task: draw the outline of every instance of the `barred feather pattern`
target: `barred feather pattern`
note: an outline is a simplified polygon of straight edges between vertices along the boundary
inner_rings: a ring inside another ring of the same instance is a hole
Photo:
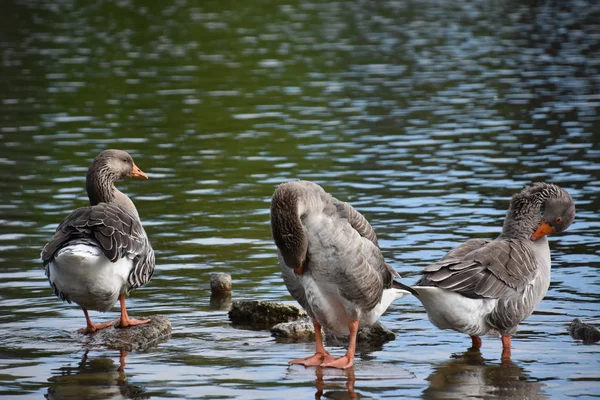
[[[92,241],[101,248],[104,255],[112,262],[116,262],[119,258],[130,257],[133,261],[133,266],[127,281],[126,295],[134,289],[143,286],[151,279],[155,268],[155,258],[153,250],[143,227],[138,218],[126,209],[116,204],[102,203],[92,206],[80,208],[74,211],[57,227],[55,235],[46,245],[42,251],[41,257],[48,276],[48,265],[59,250],[69,243],[75,240],[87,240]],[[55,294],[68,302],[64,294],[57,293],[57,289],[54,287]]]
[[[472,299],[487,299],[497,301],[496,306],[486,317],[487,325],[504,334],[513,334],[519,323],[530,315],[545,295],[550,281],[550,254],[547,239],[543,237],[533,241],[529,239],[546,216],[553,224],[556,216],[562,216],[562,223],[556,225],[557,232],[565,230],[574,219],[574,205],[568,193],[557,185],[546,183],[533,183],[512,197],[501,235],[494,240],[473,239],[466,241],[437,262],[425,267],[423,275],[416,284],[417,292],[419,286],[433,286],[453,292]]]

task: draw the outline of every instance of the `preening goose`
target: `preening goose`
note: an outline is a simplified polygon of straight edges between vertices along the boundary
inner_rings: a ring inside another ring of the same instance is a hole
[[[127,152],[119,150],[105,150],[96,157],[88,170],[86,184],[90,205],[73,211],[57,228],[53,237],[42,250],[41,256],[47,277],[56,296],[69,303],[74,302],[81,307],[85,315],[87,325],[83,332],[88,333],[111,326],[112,322],[93,324],[87,310],[108,311],[120,300],[121,310],[119,326],[124,327],[146,323],[151,320],[138,320],[129,318],[125,304],[125,298],[134,289],[142,286],[148,282],[153,274],[155,266],[154,253],[140,219],[134,203],[114,186],[115,181],[128,177],[147,179],[147,175],[136,166],[132,158]]]
[[[510,359],[511,336],[516,332],[518,324],[530,315],[546,294],[550,281],[551,260],[548,242],[546,235],[561,232],[567,229],[575,218],[575,206],[569,194],[557,185],[546,183],[533,183],[513,196],[504,223],[502,233],[494,240],[473,239],[466,241],[437,262],[426,267],[421,278],[412,288],[424,306],[431,322],[440,329],[450,329],[469,334],[474,348],[481,348],[480,335],[497,331],[501,334],[503,347],[502,360]]]
[[[316,336],[316,352],[312,356],[291,360],[291,364],[318,365],[323,367],[348,368],[353,365],[358,325],[372,325],[390,305],[392,301],[405,295],[409,291],[392,288],[393,279],[400,276],[384,260],[375,232],[367,220],[350,205],[333,197],[317,184],[307,181],[295,181],[282,184],[274,191],[271,203],[271,226],[273,238],[277,247],[284,282],[290,293],[308,313],[314,324]],[[321,327],[338,334],[349,335],[349,345],[346,354],[339,358],[333,358],[323,347]]]

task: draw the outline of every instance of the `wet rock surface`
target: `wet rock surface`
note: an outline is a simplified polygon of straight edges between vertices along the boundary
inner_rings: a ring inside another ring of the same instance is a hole
[[[592,344],[600,341],[600,330],[594,326],[589,324],[585,323],[578,318],[573,320],[568,329],[569,333],[574,339],[578,340],[582,340],[584,344]]]
[[[96,347],[105,347],[127,351],[145,350],[169,339],[171,332],[171,322],[167,317],[160,315],[145,317],[152,320],[146,324],[122,328],[112,326],[94,333],[82,335],[87,346]]]
[[[314,340],[315,334],[314,326],[310,318],[306,317],[295,321],[279,323],[271,327],[271,332],[274,337],[286,339],[288,341],[309,341]]]
[[[242,325],[248,325],[258,327],[269,327],[277,323],[294,321],[307,316],[306,312],[297,306],[274,302],[256,301],[233,301],[229,313],[229,317],[233,324]]]
[[[309,341],[314,340],[315,334],[314,327],[310,318],[306,317],[295,321],[276,324],[271,329],[272,336],[290,341]],[[361,348],[381,345],[387,342],[395,339],[396,335],[390,330],[377,321],[373,326],[361,327],[358,332],[357,339],[357,345]],[[347,346],[349,337],[331,334],[325,330],[324,334],[326,345],[341,346]]]

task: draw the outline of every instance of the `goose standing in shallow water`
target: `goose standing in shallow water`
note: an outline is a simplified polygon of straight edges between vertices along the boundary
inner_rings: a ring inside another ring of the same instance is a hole
[[[408,294],[408,291],[392,288],[392,280],[400,275],[384,261],[382,253],[378,246],[375,232],[367,220],[350,205],[334,198],[315,183],[307,181],[295,181],[282,184],[274,191],[271,204],[271,226],[273,238],[277,246],[284,282],[289,291],[311,317],[315,328],[316,350],[313,356],[291,360],[291,364],[318,365],[323,367],[348,368],[353,365],[358,325],[371,325],[378,319],[394,300]],[[349,336],[349,345],[345,356],[335,359],[323,347],[321,327],[334,333]]]
[[[575,209],[572,199],[566,191],[555,184],[543,183],[533,183],[512,197],[502,232],[495,240],[471,239],[450,252],[439,261],[426,267],[421,278],[412,288],[424,306],[431,322],[440,329],[450,329],[469,334],[472,339],[472,346],[478,350],[481,346],[480,335],[498,331],[502,337],[502,360],[510,359],[511,335],[516,332],[518,324],[530,315],[546,294],[550,281],[550,252],[546,235],[561,232],[567,229],[575,217]]]
[[[134,203],[114,186],[115,182],[126,177],[147,179],[147,175],[136,166],[131,156],[126,152],[118,150],[106,150],[99,154],[88,169],[86,187],[91,206],[80,208],[72,212],[58,227],[55,234],[42,251],[41,256],[49,282],[56,296],[70,303],[74,302],[80,306],[85,314],[87,325],[83,332],[89,333],[111,326],[113,322],[93,324],[87,310],[108,311],[120,300],[121,310],[119,326],[124,327],[146,323],[151,320],[138,320],[129,318],[125,304],[125,298],[134,289],[142,286],[150,280],[154,271],[155,263],[154,253],[140,219]]]

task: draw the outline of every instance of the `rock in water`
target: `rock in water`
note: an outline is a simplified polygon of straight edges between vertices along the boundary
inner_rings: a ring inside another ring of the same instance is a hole
[[[118,328],[114,326],[109,327],[91,334],[83,335],[87,345],[94,346],[107,347],[115,349],[128,351],[141,350],[145,350],[169,339],[171,332],[171,322],[167,317],[159,315],[146,317],[152,320],[146,324],[122,328]]]
[[[271,328],[271,333],[278,338],[283,338],[292,341],[308,341],[314,339],[314,326],[309,318],[304,318],[296,321],[280,323]],[[357,345],[361,348],[377,347],[387,342],[395,339],[395,334],[377,321],[374,325],[359,328],[357,339]],[[348,346],[348,336],[338,336],[325,332],[325,340],[328,345],[339,346]]]
[[[570,325],[568,329],[570,334],[574,339],[578,340],[582,340],[584,344],[592,344],[598,342],[600,339],[600,330],[592,325],[582,322],[579,318],[575,318]]]
[[[278,338],[290,339],[288,341],[307,341],[314,340],[315,335],[314,326],[310,318],[303,318],[295,321],[278,323],[271,328],[272,335]]]
[[[273,302],[257,301],[233,301],[229,313],[229,317],[233,324],[244,325],[250,325],[262,327],[284,322],[294,321],[307,315],[304,310],[296,306]]]
[[[227,296],[227,295],[231,296],[232,286],[232,279],[230,274],[222,273],[213,273],[210,277],[211,296]]]

